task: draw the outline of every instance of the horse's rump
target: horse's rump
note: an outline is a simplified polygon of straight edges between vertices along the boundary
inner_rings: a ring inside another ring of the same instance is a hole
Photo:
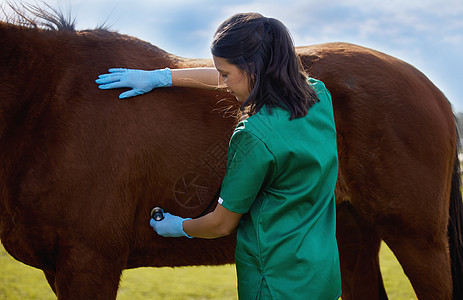
[[[397,256],[419,297],[444,297],[449,289],[450,268],[448,254],[449,199],[452,205],[461,205],[461,196],[456,182],[452,185],[453,162],[458,163],[456,130],[452,110],[446,98],[423,74],[405,62],[379,52],[358,46],[339,43],[299,47],[298,51],[309,74],[325,82],[332,95],[338,137],[339,173],[336,195],[338,205],[338,238],[344,275],[351,273],[352,277],[367,276],[371,272],[371,285],[379,288],[350,295],[350,290],[354,288],[343,277],[343,299],[366,297],[372,291],[371,297],[384,293],[377,258],[377,250],[362,254],[362,248],[349,252],[354,239],[372,249],[378,248],[382,238],[388,244]],[[421,269],[413,262],[421,255],[428,258],[430,269]],[[462,278],[458,271],[454,271],[455,300],[460,294],[457,287]],[[440,272],[441,276],[434,277],[432,283],[421,274],[425,272]],[[355,272],[350,264],[359,259],[365,260],[364,270],[358,266]],[[457,252],[461,253],[461,230],[455,233]],[[463,265],[456,257],[453,266],[461,272]],[[455,210],[461,215],[461,206],[450,210],[450,218]],[[418,247],[435,249],[422,253]],[[359,281],[354,283],[356,289],[360,285]],[[435,286],[426,288],[426,284]]]

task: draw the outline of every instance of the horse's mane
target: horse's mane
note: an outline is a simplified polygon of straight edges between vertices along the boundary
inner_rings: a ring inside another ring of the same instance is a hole
[[[45,2],[43,2],[43,8],[37,4],[34,5],[25,3],[18,4],[8,1],[7,2],[7,9],[0,7],[3,15],[0,19],[9,24],[38,29],[46,29],[56,31],[76,31],[75,27],[76,19],[71,16],[70,8],[67,14],[60,9],[54,8]],[[110,27],[104,23],[97,26],[96,30],[106,30]]]

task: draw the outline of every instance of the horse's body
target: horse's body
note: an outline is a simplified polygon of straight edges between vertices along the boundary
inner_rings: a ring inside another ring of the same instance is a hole
[[[150,208],[157,206],[177,215],[195,217],[209,210],[223,175],[228,139],[235,123],[234,118],[225,118],[217,102],[228,95],[203,90],[172,88],[156,90],[146,95],[123,101],[117,100],[118,90],[101,91],[93,81],[98,75],[115,66],[149,69],[211,65],[209,61],[190,60],[173,56],[139,40],[104,31],[43,31],[0,23],[0,237],[7,251],[18,260],[42,270],[60,299],[115,298],[122,269],[144,266],[214,265],[233,262],[234,237],[211,240],[179,238],[171,239],[158,237],[148,225]],[[386,55],[353,45],[338,43],[297,49],[311,76],[325,82],[332,94],[338,135],[340,171],[337,189],[338,215],[338,236],[342,269],[343,299],[386,299],[377,259],[380,242],[383,238],[398,258],[420,299],[450,299],[452,292],[452,279],[447,238],[450,193],[458,184],[451,185],[456,159],[456,130],[450,105],[440,91],[413,67]],[[461,261],[455,261],[456,270],[462,271]]]

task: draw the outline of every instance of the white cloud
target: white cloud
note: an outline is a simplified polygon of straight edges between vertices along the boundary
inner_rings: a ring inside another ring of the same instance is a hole
[[[456,46],[460,46],[463,45],[463,34],[457,34],[455,35],[443,37],[443,41],[449,44],[452,44]],[[460,50],[463,51],[463,48],[460,48]],[[463,56],[463,53],[462,54]]]

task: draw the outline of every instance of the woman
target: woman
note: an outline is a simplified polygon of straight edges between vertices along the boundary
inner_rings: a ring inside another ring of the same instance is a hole
[[[101,75],[97,81],[102,89],[128,87],[133,89],[121,94],[121,99],[148,92],[154,88],[173,86],[205,88],[217,88],[217,78],[242,104],[241,109],[248,117],[237,125],[229,144],[226,174],[222,184],[219,203],[214,211],[198,219],[186,219],[166,213],[163,221],[150,220],[150,224],[157,233],[166,237],[182,237],[215,238],[228,235],[238,228],[235,256],[238,281],[238,292],[240,299],[338,299],[341,295],[339,262],[335,231],[335,207],[334,192],[337,176],[336,135],[330,94],[322,82],[307,77],[296,54],[290,34],[284,25],[278,20],[264,17],[259,14],[250,13],[233,16],[220,25],[216,33],[211,47],[215,68],[207,68],[147,71],[120,69],[111,69],[109,74]]]

